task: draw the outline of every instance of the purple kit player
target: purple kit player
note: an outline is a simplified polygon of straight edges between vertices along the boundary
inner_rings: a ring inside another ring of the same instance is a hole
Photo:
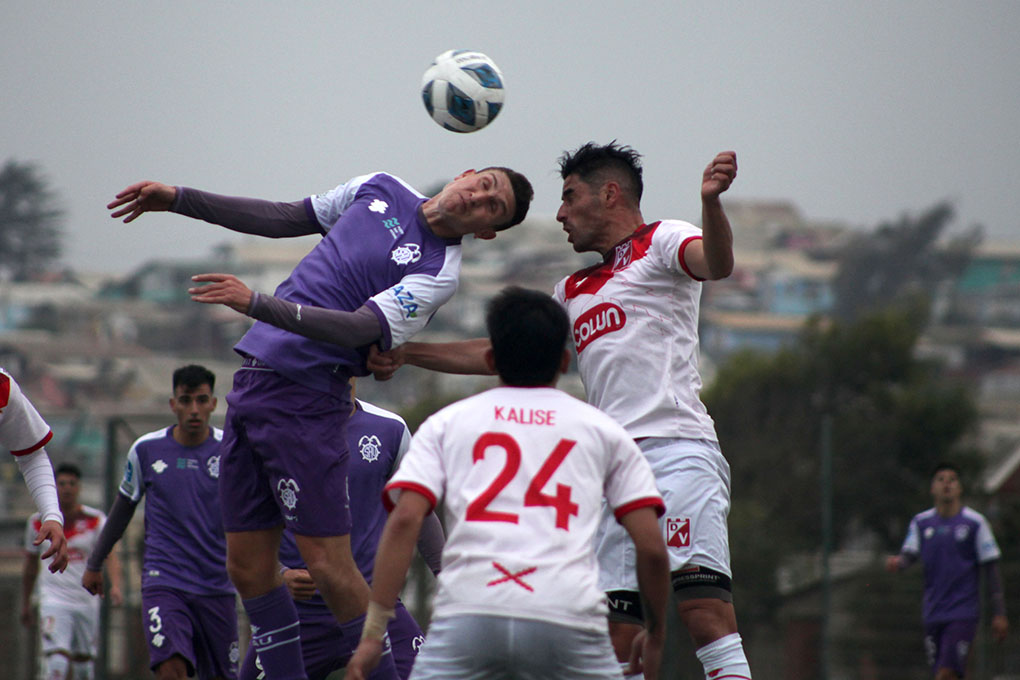
[[[143,621],[149,646],[150,665],[159,680],[182,680],[191,674],[203,679],[219,678],[226,680],[236,678],[239,653],[234,590],[226,573],[226,548],[218,497],[221,431],[208,425],[217,401],[213,394],[215,375],[201,366],[189,365],[174,371],[171,405],[178,424],[141,436],[130,449],[118,495],[96,545],[88,559],[81,585],[94,594],[103,594],[102,565],[115,543],[121,538],[143,494],[146,499],[142,595]]]
[[[920,558],[924,566],[923,620],[925,627],[925,646],[928,659],[937,680],[950,680],[964,678],[971,644],[976,632],[980,611],[979,582],[982,571],[986,582],[992,614],[992,633],[999,643],[1006,638],[1008,630],[1001,576],[998,567],[1000,552],[986,517],[961,503],[962,488],[957,467],[944,462],[935,468],[931,489],[936,506],[915,516],[912,520],[900,553],[887,559],[887,570],[897,572],[908,567]]]
[[[348,378],[366,374],[365,361],[369,346],[376,342],[383,350],[406,341],[423,327],[438,308],[454,294],[458,280],[462,237],[471,234],[486,240],[524,219],[533,193],[527,179],[510,169],[494,167],[464,172],[429,200],[397,178],[382,172],[358,177],[328,192],[289,204],[223,196],[143,181],[124,189],[108,207],[128,223],[146,211],[169,210],[243,232],[276,237],[322,233],[324,237],[271,296],[253,293],[232,275],[204,274],[193,279],[208,285],[190,290],[194,301],[228,306],[259,320],[234,348],[245,358],[230,393],[223,445],[222,505],[227,536],[228,571],[244,602],[254,630],[253,643],[270,680],[304,678],[296,610],[278,571],[277,558],[283,525],[291,529],[313,580],[338,621],[358,627],[365,614],[370,592],[351,552],[350,511],[346,494],[348,453],[336,444],[351,408]]]
[[[357,399],[347,426],[346,440],[350,456],[348,473],[352,521],[351,542],[355,560],[364,577],[370,582],[377,548],[387,516],[380,497],[386,482],[396,470],[410,443],[410,431],[398,415]],[[307,674],[310,680],[324,679],[332,672],[345,666],[355,650],[360,638],[360,624],[352,631],[337,623],[315,586],[300,555],[291,530],[284,530],[280,553],[284,581],[295,599],[300,621],[301,648]],[[387,627],[390,648],[371,678],[407,678],[424,638],[421,628],[403,605],[397,602],[395,617]],[[433,513],[426,519],[417,546],[433,573],[438,573],[444,538],[439,518]],[[240,680],[257,680],[261,667],[253,650],[250,646],[239,674]]]

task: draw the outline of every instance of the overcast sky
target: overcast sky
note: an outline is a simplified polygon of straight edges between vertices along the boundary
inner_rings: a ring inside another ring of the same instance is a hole
[[[933,0],[846,2],[548,2],[208,2],[24,2],[13,0],[0,4],[0,161],[35,162],[64,200],[67,216],[66,263],[86,271],[127,272],[153,257],[200,256],[232,235],[219,228],[172,215],[148,215],[128,226],[110,219],[104,205],[122,188],[137,179],[152,179],[233,194],[291,201],[327,189],[358,174],[385,169],[422,188],[469,168],[492,164],[510,165],[530,176],[537,192],[532,214],[552,216],[558,205],[557,155],[588,140],[618,139],[646,154],[644,217],[700,220],[698,194],[701,169],[718,150],[736,149],[740,168],[731,198],[792,200],[808,218],[843,220],[863,227],[925,209],[944,198],[955,202],[960,227],[980,222],[996,238],[1020,241],[1020,1],[973,2]],[[481,132],[463,135],[442,130],[426,116],[419,94],[421,74],[435,55],[451,47],[481,50],[497,61],[506,78],[507,102],[497,121]]]

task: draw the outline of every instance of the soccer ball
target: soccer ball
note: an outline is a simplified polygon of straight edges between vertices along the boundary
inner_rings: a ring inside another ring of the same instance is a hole
[[[422,81],[422,97],[426,109],[434,121],[445,128],[457,132],[472,132],[483,128],[497,116],[504,102],[503,74],[493,61],[481,52],[466,50],[449,50],[439,55],[425,72]]]

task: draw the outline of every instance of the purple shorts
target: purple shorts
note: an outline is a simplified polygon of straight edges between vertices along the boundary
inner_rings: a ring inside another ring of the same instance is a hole
[[[927,658],[933,672],[937,674],[939,669],[946,668],[952,669],[960,678],[965,677],[969,653],[978,625],[977,620],[960,620],[925,625],[925,647]]]
[[[227,395],[228,408],[221,447],[219,489],[225,532],[235,532],[270,529],[284,523],[299,536],[335,536],[349,533],[351,525],[347,480],[348,455],[344,434],[351,407],[349,391],[341,397],[309,389],[270,370],[242,368],[235,373],[233,390]]]
[[[142,592],[143,623],[149,648],[151,670],[175,655],[181,656],[188,664],[188,672],[202,680],[220,677],[230,680],[236,679],[239,656],[235,595],[201,595],[168,588],[144,588]]]
[[[308,680],[323,680],[332,672],[345,667],[359,644],[359,639],[345,638],[335,620],[330,617],[305,617],[300,623],[301,650]],[[368,676],[372,680],[406,680],[410,674],[417,652],[424,640],[424,636],[415,620],[401,603],[396,604],[396,617],[387,627],[390,644],[390,653],[385,653],[378,667]],[[261,672],[254,650],[250,645],[247,654],[242,664],[239,676],[240,680],[256,680]]]

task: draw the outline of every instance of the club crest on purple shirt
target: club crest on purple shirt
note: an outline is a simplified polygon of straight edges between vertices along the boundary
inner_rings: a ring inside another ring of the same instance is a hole
[[[409,243],[396,247],[391,254],[391,259],[399,265],[406,265],[418,261],[422,255],[419,244]]]
[[[364,460],[368,462],[374,462],[378,460],[381,454],[381,441],[375,434],[362,436],[359,440],[359,452]]]

